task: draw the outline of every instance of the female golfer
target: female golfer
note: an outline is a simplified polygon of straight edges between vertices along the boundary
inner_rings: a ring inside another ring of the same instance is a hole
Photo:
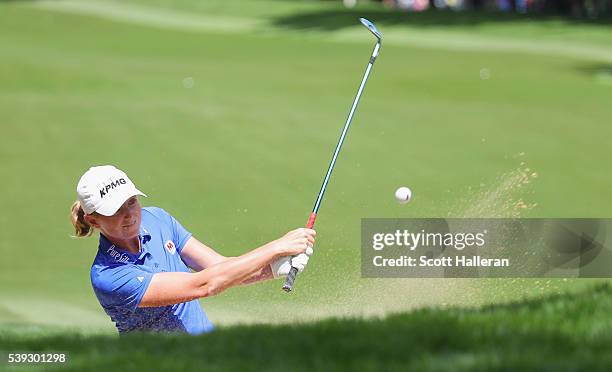
[[[237,257],[225,257],[196,239],[172,216],[161,208],[139,206],[138,195],[147,196],[138,190],[125,173],[109,165],[90,168],[81,178],[77,186],[78,199],[72,206],[71,217],[77,237],[90,236],[95,228],[100,232],[98,250],[91,268],[91,280],[95,294],[104,309],[121,333],[132,331],[174,331],[198,334],[211,331],[213,327],[199,303],[198,298],[216,295],[233,286],[286,276],[292,265],[302,271],[311,255],[316,233],[310,229],[300,228],[291,231],[282,237]]]

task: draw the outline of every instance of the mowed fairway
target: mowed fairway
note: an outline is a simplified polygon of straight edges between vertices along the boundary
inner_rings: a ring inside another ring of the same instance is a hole
[[[165,10],[163,0],[151,5],[133,0],[126,10],[116,3],[98,2],[94,11],[78,2],[71,8],[47,3],[0,2],[0,169],[3,175],[0,197],[0,324],[40,324],[113,331],[112,325],[96,301],[89,282],[89,268],[96,251],[96,238],[73,240],[68,215],[78,177],[91,165],[112,163],[125,170],[149,197],[142,204],[164,207],[200,239],[226,255],[237,255],[275,238],[306,221],[337,138],[371,51],[372,37],[358,26],[342,29],[299,25],[298,11],[314,12],[312,24],[334,25],[325,12],[341,12],[340,3],[264,1],[259,8],[228,2],[231,12],[198,8],[193,1]],[[377,315],[429,305],[475,305],[584,287],[591,282],[566,280],[366,280],[360,278],[360,218],[365,217],[500,217],[514,215],[538,217],[609,217],[612,206],[610,161],[612,144],[612,59],[606,47],[612,40],[609,24],[550,23],[564,32],[537,39],[538,29],[545,33],[549,24],[489,23],[482,34],[466,25],[454,30],[435,22],[412,35],[410,23],[384,23],[389,12],[366,7],[383,33],[392,30],[372,74],[317,221],[318,240],[312,261],[290,297],[280,291],[280,282],[236,289],[202,302],[214,323],[302,321],[330,316]],[[393,191],[403,184],[414,190],[414,201],[402,207],[393,200]],[[511,180],[516,171],[536,173],[529,184],[519,185]],[[265,17],[263,8],[280,6]],[[535,207],[521,209],[521,200]]]

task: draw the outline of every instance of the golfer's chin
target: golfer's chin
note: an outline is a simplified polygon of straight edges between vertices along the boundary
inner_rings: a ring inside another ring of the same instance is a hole
[[[122,234],[125,239],[130,239],[135,237],[138,236],[139,232],[139,221],[135,221],[130,224],[124,225],[121,226],[121,228]]]

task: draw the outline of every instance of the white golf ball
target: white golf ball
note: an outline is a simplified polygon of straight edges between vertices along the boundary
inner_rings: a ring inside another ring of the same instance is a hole
[[[395,195],[396,200],[402,204],[406,203],[410,201],[412,196],[412,191],[407,187],[401,187],[396,190]]]

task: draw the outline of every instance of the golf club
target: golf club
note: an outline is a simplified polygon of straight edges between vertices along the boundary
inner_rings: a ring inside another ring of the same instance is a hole
[[[311,214],[306,225],[307,228],[312,228],[315,223],[316,217],[333,170],[356,109],[373,65],[378,55],[381,46],[382,36],[373,23],[364,18],[360,18],[360,22],[378,39],[372,53],[367,67],[353,103],[332,157]],[[287,292],[291,292],[298,272],[298,268],[292,267],[282,288]]]

